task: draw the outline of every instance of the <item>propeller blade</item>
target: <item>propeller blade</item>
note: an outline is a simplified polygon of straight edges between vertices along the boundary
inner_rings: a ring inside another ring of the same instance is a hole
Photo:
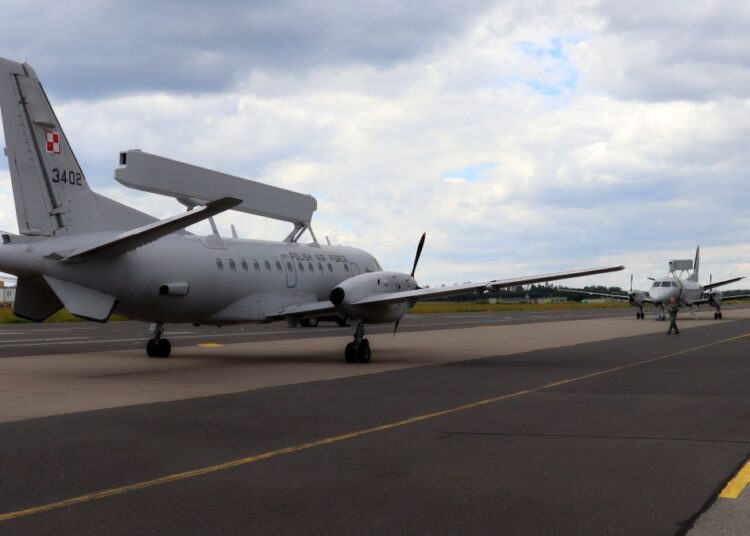
[[[426,237],[426,231],[421,237],[418,246],[413,266],[411,273],[411,277],[415,277],[414,276],[416,269],[424,244]]]
[[[398,329],[400,321],[400,319],[399,319],[397,320],[396,320],[393,333],[393,335],[394,337]]]
[[[631,272],[630,281],[630,293],[634,292],[633,291],[633,275]]]

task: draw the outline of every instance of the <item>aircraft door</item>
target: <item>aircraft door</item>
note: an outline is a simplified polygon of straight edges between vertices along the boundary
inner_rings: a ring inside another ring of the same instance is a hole
[[[297,275],[296,270],[294,264],[288,254],[282,254],[281,258],[283,269],[285,273],[286,279],[286,285],[288,288],[292,288],[296,286],[297,282]]]

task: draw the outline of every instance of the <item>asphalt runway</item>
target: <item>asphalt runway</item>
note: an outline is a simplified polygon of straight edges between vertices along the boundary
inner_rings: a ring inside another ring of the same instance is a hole
[[[104,351],[145,347],[146,342],[151,336],[149,324],[135,321],[120,321],[101,324],[91,322],[48,324],[10,324],[0,325],[0,358],[14,356]],[[455,329],[485,325],[507,325],[603,318],[630,318],[634,316],[635,308],[576,309],[575,310],[432,314],[406,315],[399,326],[399,332],[426,331],[437,329]],[[218,328],[207,326],[195,327],[186,324],[168,325],[165,334],[174,347],[192,346],[207,341],[228,344],[240,342],[337,336],[348,333],[350,328],[342,328],[331,322],[322,322],[315,328],[289,327],[284,321],[270,324],[234,326]],[[392,333],[392,325],[368,326],[368,333]],[[654,321],[655,309],[650,308],[644,321]],[[731,316],[731,309],[745,307],[740,305],[730,305],[723,308]],[[710,313],[703,308],[702,315]]]
[[[0,533],[5,534],[551,534],[678,534],[692,529],[697,534],[750,533],[741,469],[750,454],[750,351],[750,309],[736,309],[731,320],[683,320],[680,336],[665,336],[663,323],[634,320],[622,309],[609,317],[493,322],[444,327],[436,316],[394,338],[385,333],[373,335],[374,363],[348,366],[335,359],[346,336],[309,333],[304,339],[241,342],[206,348],[183,347],[174,360],[148,360],[135,350],[0,359],[0,393],[6,409],[22,394],[23,405],[43,416],[0,423]],[[154,402],[153,395],[176,379],[215,384],[229,391],[207,397],[197,391]],[[75,409],[88,390],[98,409]],[[719,497],[728,483],[740,492],[737,499]],[[117,390],[128,390],[130,398],[107,400]],[[42,398],[63,395],[49,408]],[[71,404],[64,414],[54,414],[55,407]]]

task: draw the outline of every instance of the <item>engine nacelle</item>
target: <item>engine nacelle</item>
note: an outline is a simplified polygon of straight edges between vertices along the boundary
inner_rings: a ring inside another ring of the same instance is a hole
[[[339,314],[347,319],[361,320],[368,323],[385,323],[394,322],[402,317],[416,301],[412,299],[384,304],[373,304],[355,305],[359,301],[374,295],[391,293],[417,289],[418,286],[415,279],[408,274],[382,271],[357,275],[344,281],[331,291],[330,299]]]
[[[639,307],[643,305],[646,295],[643,291],[637,290],[629,292],[629,301],[631,305],[635,305]]]
[[[720,306],[723,296],[722,292],[718,290],[714,290],[707,293],[707,297],[711,306],[716,307]]]

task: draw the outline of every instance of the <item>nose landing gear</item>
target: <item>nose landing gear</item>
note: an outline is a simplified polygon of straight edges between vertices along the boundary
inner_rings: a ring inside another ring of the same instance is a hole
[[[637,313],[636,318],[639,319],[643,319],[645,318],[645,314],[642,307],[640,307],[638,312]]]
[[[723,319],[723,315],[720,309],[718,307],[717,310],[714,314],[714,319],[721,320],[719,319]]]
[[[353,342],[347,344],[345,350],[345,359],[347,363],[369,363],[371,358],[371,352],[369,342],[364,336],[364,324],[360,321],[352,321],[354,340]]]
[[[161,337],[163,333],[164,329],[163,323],[158,323],[154,326],[153,337],[147,342],[146,349],[147,355],[152,358],[168,358],[171,353],[171,344],[168,340]]]

